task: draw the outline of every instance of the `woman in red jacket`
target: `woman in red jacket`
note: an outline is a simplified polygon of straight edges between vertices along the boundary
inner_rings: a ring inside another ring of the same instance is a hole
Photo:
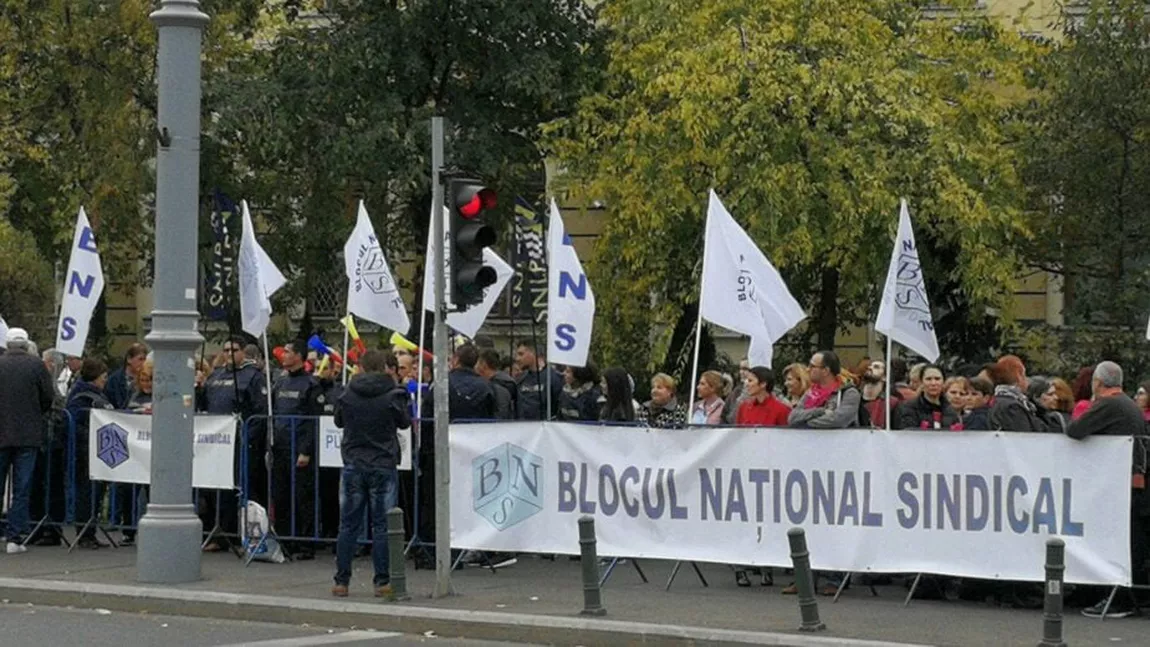
[[[744,392],[747,397],[740,406],[737,415],[736,422],[738,426],[786,427],[791,408],[773,395],[774,377],[771,369],[763,366],[752,367],[744,382]]]

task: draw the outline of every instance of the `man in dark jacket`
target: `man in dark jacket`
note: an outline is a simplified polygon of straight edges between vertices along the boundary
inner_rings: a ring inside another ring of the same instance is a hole
[[[1134,585],[1147,585],[1148,579],[1144,565],[1150,553],[1150,522],[1150,498],[1146,490],[1146,428],[1141,409],[1122,391],[1123,373],[1119,365],[1108,360],[1097,365],[1092,376],[1093,404],[1080,418],[1069,424],[1066,435],[1074,439],[1083,440],[1095,435],[1135,436],[1133,465],[1130,520],[1131,562]],[[1106,615],[1119,618],[1135,614],[1138,606],[1132,589],[1125,589],[1124,595],[1116,595]],[[1082,611],[1087,617],[1101,617],[1107,601],[1103,599],[1097,604]]]
[[[135,390],[135,379],[146,361],[149,351],[146,345],[137,342],[132,344],[126,351],[124,365],[109,376],[105,392],[110,402],[118,409],[126,409],[131,395]]]
[[[489,420],[496,418],[496,397],[490,383],[474,371],[479,358],[477,348],[471,344],[463,344],[456,351],[452,358],[453,367],[448,377],[449,387],[449,408],[451,420]]]
[[[29,340],[27,332],[20,328],[10,328],[6,334],[7,351],[0,359],[0,500],[2,498],[10,467],[12,474],[12,490],[8,520],[6,553],[13,554],[26,552],[25,541],[29,523],[30,492],[38,451],[44,444],[46,428],[46,415],[51,409],[55,393],[52,378],[41,359],[29,353]]]
[[[398,467],[401,458],[397,430],[411,425],[407,404],[407,393],[387,372],[389,364],[394,372],[396,362],[389,351],[370,350],[360,360],[362,374],[356,376],[339,398],[335,413],[335,425],[344,429],[341,451],[344,466],[342,472],[341,519],[337,543],[337,568],[332,594],[337,597],[346,597],[352,572],[352,562],[364,520],[364,510],[369,510],[372,527],[372,557],[376,598],[390,596],[386,513],[397,504]]]
[[[89,480],[89,441],[90,413],[92,409],[113,410],[113,406],[104,393],[108,378],[107,367],[101,360],[86,357],[81,365],[80,376],[70,392],[66,408],[74,423],[75,439],[75,486],[76,490],[75,509],[75,521],[77,525],[78,543],[81,548],[97,548],[101,547],[96,535],[93,517],[98,515],[99,502],[103,499],[103,482]]]
[[[539,356],[534,345],[528,342],[521,342],[517,347],[515,360],[521,372],[516,381],[517,389],[516,401],[517,405],[517,420],[544,420],[544,413],[548,406],[548,385],[550,389],[550,410],[546,416],[547,420],[554,418],[557,411],[564,381],[563,376],[552,369]]]
[[[518,392],[516,383],[508,374],[500,370],[501,360],[499,352],[492,348],[482,349],[475,370],[480,376],[489,381],[495,396],[496,404],[496,417],[502,420],[513,420],[516,416],[516,408],[515,397]]]
[[[319,400],[322,390],[316,378],[306,372],[305,365],[308,349],[305,341],[295,341],[285,345],[282,364],[286,372],[273,386],[274,427],[273,464],[273,502],[276,513],[276,532],[281,536],[311,537],[314,531],[315,477],[316,466],[312,464],[317,434],[317,417],[323,412]],[[296,547],[295,559],[309,560],[314,558],[314,543],[302,540]],[[295,509],[292,508],[292,482],[294,478]]]

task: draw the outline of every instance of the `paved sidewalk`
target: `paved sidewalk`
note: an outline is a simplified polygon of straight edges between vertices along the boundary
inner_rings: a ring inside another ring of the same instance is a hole
[[[141,609],[151,593],[169,592],[172,601],[206,599],[227,601],[230,617],[244,617],[235,610],[254,599],[241,596],[208,596],[207,592],[267,597],[265,603],[277,600],[294,609],[328,613],[331,626],[344,626],[340,613],[387,608],[388,618],[403,614],[437,619],[439,634],[450,619],[476,618],[497,625],[562,625],[570,629],[600,626],[622,629],[625,623],[665,626],[677,632],[686,627],[741,632],[738,642],[757,642],[746,637],[761,634],[763,644],[799,644],[809,634],[798,635],[799,613],[795,596],[782,596],[783,575],[775,587],[736,588],[730,568],[717,565],[700,565],[711,586],[704,589],[689,566],[683,568],[670,592],[663,589],[672,566],[670,562],[645,561],[640,564],[652,582],[644,585],[631,565],[620,565],[604,588],[603,599],[608,614],[605,620],[581,619],[574,624],[582,605],[580,564],[563,557],[551,562],[532,556],[521,557],[517,565],[497,571],[471,568],[455,572],[453,580],[458,595],[442,600],[430,599],[435,573],[413,570],[408,560],[411,603],[384,605],[371,596],[369,560],[356,560],[349,607],[338,607],[329,594],[335,559],[325,552],[316,561],[277,565],[256,562],[247,568],[231,554],[204,554],[203,581],[170,589],[136,584],[133,548],[67,552],[56,548],[35,548],[25,555],[0,556],[0,591],[14,602],[21,602],[21,587],[53,587],[48,582],[74,582],[63,590],[106,587],[140,600]],[[1014,610],[967,602],[913,601],[907,609],[901,606],[905,592],[901,586],[883,586],[874,598],[865,587],[852,587],[837,604],[820,597],[820,612],[829,629],[819,637],[939,645],[1035,645],[1041,638],[1042,612]],[[1067,642],[1076,645],[1142,645],[1150,643],[1150,618],[1099,621],[1080,616],[1077,609],[1070,609],[1065,620]],[[455,635],[564,642],[566,638],[537,631],[529,635],[509,629],[502,636],[488,632],[480,636],[465,628]],[[790,634],[795,642],[783,642],[766,634]],[[61,601],[37,596],[39,603],[57,604]],[[86,595],[83,599],[99,605],[99,595]],[[410,623],[396,630],[412,631],[419,623]],[[88,607],[87,602],[63,602]]]

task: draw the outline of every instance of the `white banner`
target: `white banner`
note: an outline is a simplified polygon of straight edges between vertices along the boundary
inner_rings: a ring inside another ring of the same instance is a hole
[[[450,426],[452,547],[480,550],[578,554],[578,517],[595,516],[599,555],[787,567],[791,564],[786,533],[792,527],[804,527],[814,568],[833,571],[928,573],[992,579],[1040,581],[1044,576],[1045,541],[1056,536],[1066,541],[1066,582],[1128,586],[1131,579],[1129,536],[1131,437],[1104,437],[1076,441],[1057,434],[904,431],[732,429],[659,430],[526,422]]]
[[[773,344],[806,317],[801,306],[792,295],[779,273],[750,237],[737,223],[712,189],[709,198],[704,247],[704,257],[700,293],[701,317],[724,328],[747,335],[751,338],[748,357],[752,366],[772,366]]]
[[[93,409],[90,413],[88,455],[90,476],[92,480],[142,484],[150,484],[152,416]],[[236,440],[236,419],[231,416],[201,416],[194,417],[193,487],[198,488],[227,490],[234,489],[234,448]]]
[[[563,365],[581,367],[586,365],[591,342],[594,317],[596,306],[594,294],[570,238],[567,234],[556,201],[551,199],[548,233],[548,276],[547,361]]]
[[[76,222],[62,299],[56,339],[56,350],[66,355],[83,356],[92,314],[105,286],[105,282],[95,236],[84,210],[81,206]]]
[[[930,362],[935,362],[940,354],[934,329],[930,307],[918,252],[915,242],[906,200],[902,199],[900,206],[900,217],[897,233],[875,327],[876,331],[905,346]]]
[[[319,459],[321,468],[328,467],[343,468],[341,449],[343,430],[335,426],[334,416],[325,416],[320,418],[320,444]],[[411,428],[404,428],[397,431],[400,454],[400,462],[397,468],[401,471],[408,471],[412,470],[411,441]]]
[[[485,289],[483,303],[462,312],[449,312],[446,319],[447,325],[460,334],[469,338],[475,337],[509,281],[514,275],[514,269],[495,252],[490,248],[483,248],[483,263],[495,269],[497,278],[496,282]],[[425,259],[423,301],[426,312],[434,312],[435,300],[435,283],[434,260],[436,256],[434,244],[434,224],[429,227],[429,233]],[[449,211],[444,207],[445,256],[445,264],[450,263],[452,242],[450,236],[447,232],[448,226]],[[445,289],[446,301],[451,304],[451,286],[449,282]]]
[[[239,256],[241,320],[243,330],[257,337],[264,335],[272,313],[270,297],[286,284],[286,279],[262,247],[257,242],[249,209],[246,200],[241,202],[243,226]]]
[[[345,270],[349,282],[347,298],[347,311],[387,328],[404,333],[408,331],[410,324],[405,305],[362,200],[358,208],[357,223],[344,247]]]

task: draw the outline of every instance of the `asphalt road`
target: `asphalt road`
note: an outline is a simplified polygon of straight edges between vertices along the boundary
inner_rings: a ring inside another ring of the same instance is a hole
[[[7,604],[0,604],[0,625],[3,635],[0,642],[5,647],[260,647],[306,647],[328,645],[343,647],[408,647],[418,645],[431,645],[449,647],[492,647],[511,644],[420,636],[406,636],[395,633],[356,630],[352,628],[329,628],[140,614]]]

